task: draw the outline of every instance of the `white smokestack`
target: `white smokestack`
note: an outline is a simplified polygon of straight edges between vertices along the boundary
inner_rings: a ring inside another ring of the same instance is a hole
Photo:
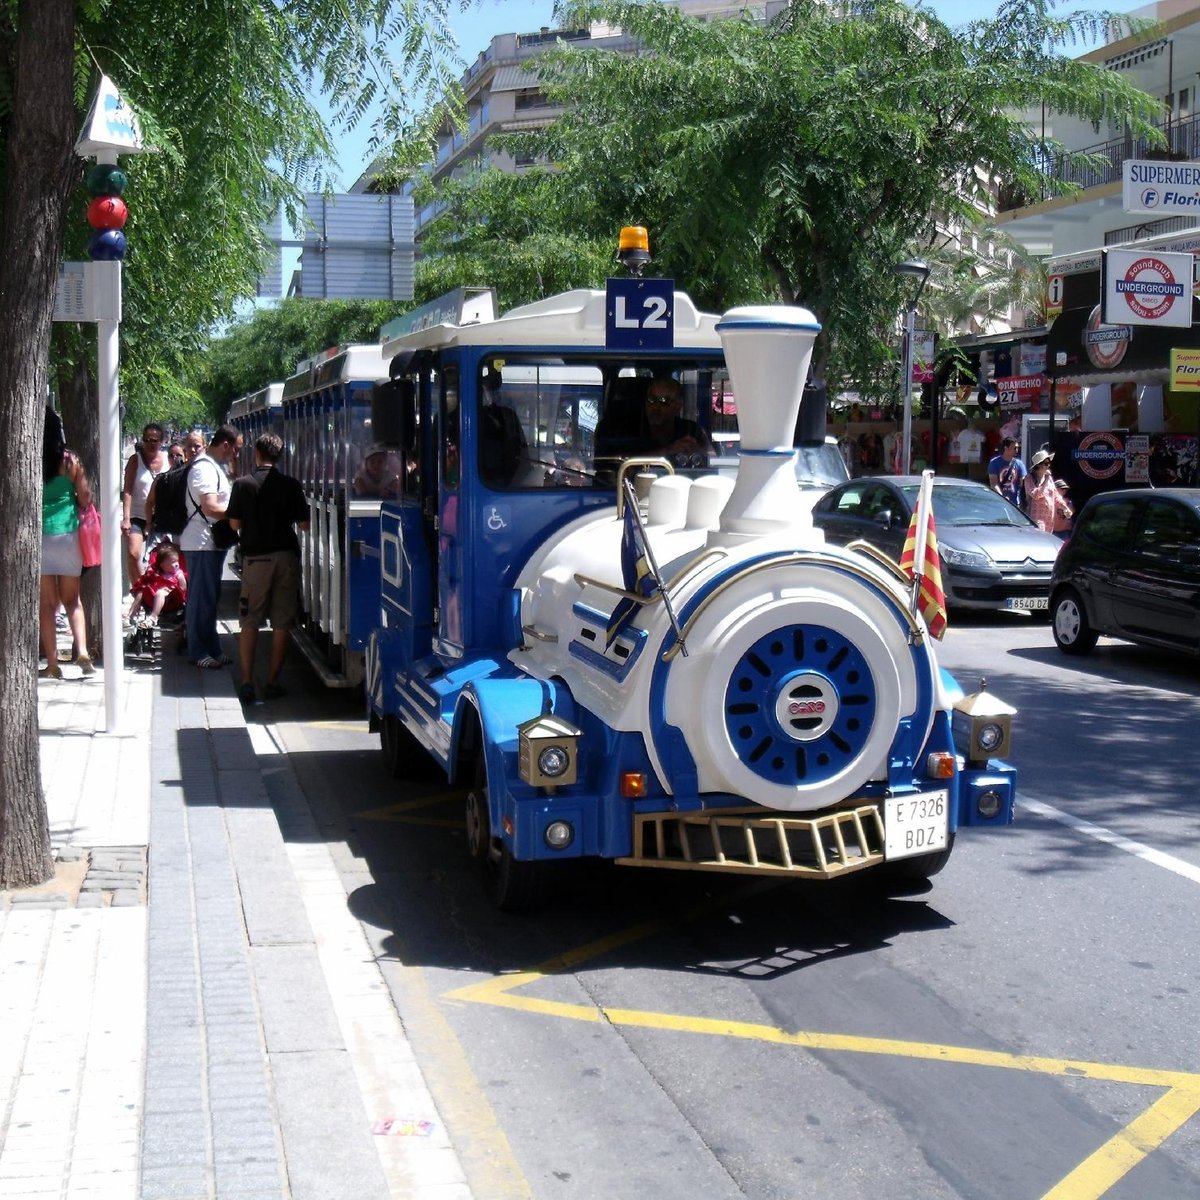
[[[801,502],[795,475],[793,438],[814,342],[821,327],[811,312],[799,307],[757,306],[730,309],[718,323],[737,407],[740,442],[738,475],[733,491],[722,512],[719,530],[709,542],[724,545],[750,537],[789,532],[800,522]]]

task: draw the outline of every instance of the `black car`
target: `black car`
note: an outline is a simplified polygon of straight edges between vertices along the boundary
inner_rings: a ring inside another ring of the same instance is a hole
[[[1066,654],[1085,654],[1092,650],[1101,633],[1140,643],[1200,653],[1200,489],[1132,489],[1095,495],[1085,505],[1055,567],[1051,592],[1052,629],[1056,644]]]
[[[966,608],[1046,612],[1051,575],[1062,540],[1039,529],[1033,521],[985,484],[960,478],[934,477],[933,505],[942,569],[942,581],[948,605]],[[846,545],[856,540],[867,541],[899,561],[920,485],[920,476],[862,477],[835,488],[819,500],[813,510],[813,521],[830,543]]]

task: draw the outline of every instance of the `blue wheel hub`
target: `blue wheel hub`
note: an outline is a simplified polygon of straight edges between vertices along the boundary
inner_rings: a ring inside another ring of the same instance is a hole
[[[743,655],[732,672],[725,696],[725,723],[731,743],[744,765],[771,783],[792,786],[818,784],[840,773],[862,753],[874,724],[877,704],[875,682],[863,654],[844,635],[821,625],[791,625],[759,638]]]

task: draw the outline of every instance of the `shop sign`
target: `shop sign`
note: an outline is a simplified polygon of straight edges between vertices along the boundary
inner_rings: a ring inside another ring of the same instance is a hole
[[[1020,377],[1004,377],[995,379],[1000,408],[1004,411],[1036,412],[1042,409],[1042,397],[1044,393],[1046,380],[1044,374]]]
[[[1149,435],[1129,435],[1126,439],[1126,454],[1125,479],[1127,484],[1146,484],[1150,482],[1149,463],[1150,458]]]
[[[1101,369],[1113,369],[1123,360],[1132,340],[1133,332],[1129,325],[1114,325],[1102,323],[1101,306],[1097,305],[1090,315],[1083,331],[1083,345],[1086,355],[1093,365]]]
[[[1182,214],[1195,215],[1200,212],[1200,164],[1128,159],[1122,165],[1123,190],[1123,211],[1131,213],[1146,213],[1165,216]]]
[[[936,334],[933,330],[913,330],[912,382],[921,384],[933,382],[935,378],[934,365],[936,353]]]
[[[1083,473],[1095,480],[1107,480],[1120,473],[1125,464],[1125,448],[1121,436],[1110,432],[1096,432],[1085,435],[1071,453],[1071,457]]]
[[[1064,278],[1062,274],[1055,273],[1048,275],[1045,302],[1045,312],[1048,321],[1062,314],[1064,304],[1064,297],[1065,289]]]
[[[1171,371],[1170,386],[1172,391],[1200,392],[1200,350],[1190,349],[1172,349],[1170,353],[1170,367]]]
[[[1019,358],[1020,374],[1026,376],[1042,374],[1046,371],[1047,359],[1047,348],[1045,344],[1037,344],[1027,343],[1019,346]]]
[[[1191,327],[1193,255],[1111,249],[1105,252],[1103,279],[1104,319],[1109,323],[1187,328]]]

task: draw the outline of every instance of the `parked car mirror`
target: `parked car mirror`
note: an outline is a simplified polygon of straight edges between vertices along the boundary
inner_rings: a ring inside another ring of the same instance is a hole
[[[886,531],[892,528],[894,521],[893,513],[889,510],[882,510],[875,515],[875,521]]]

